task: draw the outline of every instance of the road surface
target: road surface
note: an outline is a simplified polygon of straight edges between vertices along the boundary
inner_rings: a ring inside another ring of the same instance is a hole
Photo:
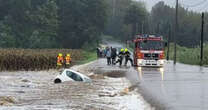
[[[144,102],[142,97],[139,97],[140,101],[133,101],[130,104],[134,104],[134,107],[141,107],[147,110],[154,110],[145,102],[147,101],[155,107],[159,110],[208,110],[208,68],[196,66],[187,65],[178,63],[175,67],[171,61],[167,63],[164,68],[156,69],[158,68],[138,68],[132,67],[128,63],[129,67],[109,66],[106,65],[106,59],[101,59],[93,63],[86,68],[90,73],[92,69],[95,74],[112,73],[119,73],[113,78],[117,77],[121,79],[103,78],[105,79],[94,79],[93,84],[89,84],[73,82],[68,82],[61,84],[53,84],[53,80],[58,73],[59,72],[55,70],[49,71],[32,71],[24,72],[26,71],[10,72],[0,72],[0,99],[0,105],[11,105],[9,106],[4,106],[0,107],[0,109],[47,109],[51,108],[56,109],[66,109],[70,108],[81,109],[98,109],[103,108],[110,109],[119,109],[114,107],[118,105],[110,103],[113,99],[124,99],[125,97],[116,96],[118,97],[108,98],[104,98],[99,96],[103,92],[104,88],[111,88],[112,84],[116,90],[117,86],[117,80],[126,80],[121,77],[126,77],[132,84],[138,86],[138,93],[141,93],[145,100]],[[9,96],[6,102],[12,102],[7,104],[8,103],[1,102],[1,98],[2,99],[6,98],[4,96]],[[122,85],[126,83],[118,83],[122,90],[128,86]],[[121,107],[130,102],[124,102],[125,104],[121,103]],[[127,101],[132,100],[127,97]],[[108,105],[112,105],[112,107],[108,108]],[[126,96],[131,96],[135,94],[131,94]],[[87,73],[86,69],[83,73]],[[112,46],[119,46],[119,44],[115,44],[117,45]],[[101,85],[105,83],[106,85]]]
[[[139,89],[138,93],[141,93],[145,100],[155,107],[159,110],[186,110],[184,109],[191,110],[208,110],[208,104],[207,106],[208,100],[208,68],[204,67],[189,65],[178,63],[174,66],[172,61],[170,61],[165,64],[164,68],[134,68],[132,67],[126,68],[127,74],[126,72],[126,77],[130,80],[132,84],[137,84]],[[122,45],[113,43],[109,43],[108,45],[117,46]],[[121,70],[123,69],[122,67]]]
[[[140,92],[146,100],[154,106],[159,110],[192,110],[208,110],[208,104],[207,106],[208,100],[208,68],[196,66],[182,64],[178,63],[175,67],[172,62],[168,62],[165,66],[165,67],[161,69],[147,68],[135,68],[135,72],[129,74],[136,74],[138,75],[134,75],[139,77],[140,84],[138,85],[140,89],[139,93]],[[128,79],[132,80],[131,78]]]

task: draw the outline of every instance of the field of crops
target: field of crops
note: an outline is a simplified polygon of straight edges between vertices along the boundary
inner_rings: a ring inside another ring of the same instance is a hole
[[[0,71],[4,71],[8,70],[12,71],[17,70],[42,70],[56,68],[56,64],[57,58],[58,53],[62,53],[63,55],[67,55],[65,54],[70,53],[72,58],[72,64],[73,64],[83,59],[82,50],[63,49],[0,49]]]

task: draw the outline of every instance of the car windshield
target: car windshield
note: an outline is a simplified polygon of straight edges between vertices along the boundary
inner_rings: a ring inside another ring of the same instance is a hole
[[[66,71],[66,75],[72,79],[76,81],[83,81],[81,77],[77,74],[71,71]]]
[[[159,41],[155,41],[151,40],[152,41],[148,40],[147,41],[139,42],[139,45],[138,45],[140,49],[145,50],[162,50],[164,47],[163,42]]]

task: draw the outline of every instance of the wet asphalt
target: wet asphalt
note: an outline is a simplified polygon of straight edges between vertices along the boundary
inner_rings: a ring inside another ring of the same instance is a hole
[[[124,72],[126,77],[133,85],[137,85],[139,90],[138,92],[144,97],[144,99],[158,110],[208,110],[208,68],[204,67],[189,65],[178,63],[174,66],[172,61],[166,62],[165,66],[162,68],[149,68],[131,67],[129,62],[127,67],[123,66],[119,67],[118,65],[114,65],[114,66],[106,64],[106,59],[100,59],[90,66],[89,67],[93,68],[97,68],[97,74],[101,73],[98,71],[106,72],[111,71]]]
[[[130,80],[133,85],[138,85],[139,91],[138,91],[144,98],[144,99],[158,110],[208,110],[208,67],[203,67],[178,63],[175,66],[172,61],[167,61],[164,67],[162,68],[151,68],[127,67],[113,67],[113,69],[119,69],[123,71],[126,71],[126,78]],[[106,45],[113,46],[117,46],[123,47],[121,44],[117,43],[109,43]],[[112,69],[111,67],[107,67],[108,69]]]
[[[130,77],[129,80],[139,80],[140,84],[138,84],[139,88],[139,93],[141,93],[145,99],[147,101],[154,106],[159,110],[208,110],[208,68],[204,67],[188,65],[177,63],[174,67],[173,62],[170,61],[165,64],[164,68],[135,68],[134,67],[135,71],[127,74],[134,74],[134,76],[139,78],[131,79]]]

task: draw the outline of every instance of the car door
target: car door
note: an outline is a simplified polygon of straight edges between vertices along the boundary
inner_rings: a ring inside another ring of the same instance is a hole
[[[73,79],[72,80],[69,76],[68,78],[67,71],[68,70],[65,70],[62,72],[61,73],[59,76],[59,78],[63,81],[61,82],[68,81],[72,81]]]

